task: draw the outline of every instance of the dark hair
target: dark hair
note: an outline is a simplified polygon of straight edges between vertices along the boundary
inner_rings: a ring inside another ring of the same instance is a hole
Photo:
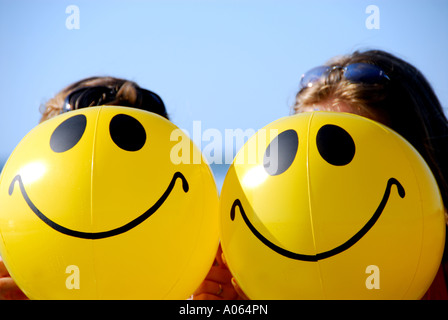
[[[61,111],[68,104],[74,109],[90,106],[105,105],[112,105],[132,107],[154,112],[168,119],[168,115],[162,100],[158,95],[151,91],[141,88],[134,82],[123,79],[111,77],[89,77],[76,82],[66,87],[46,103],[42,112],[41,122],[61,113]]]
[[[335,65],[343,67],[351,64],[360,62],[373,64],[380,67],[387,74],[390,79],[387,83],[372,84],[352,83],[342,76],[342,71],[338,69],[331,73],[323,80],[310,87],[301,89],[296,96],[296,103],[293,107],[294,112],[299,112],[301,107],[325,102],[332,103],[345,102],[351,105],[358,106],[371,113],[384,115],[385,124],[400,134],[406,139],[419,151],[430,167],[438,183],[445,207],[448,208],[448,122],[441,105],[430,84],[420,71],[410,64],[391,54],[380,50],[372,50],[363,52],[354,52],[353,54],[332,59],[327,64],[331,66]]]

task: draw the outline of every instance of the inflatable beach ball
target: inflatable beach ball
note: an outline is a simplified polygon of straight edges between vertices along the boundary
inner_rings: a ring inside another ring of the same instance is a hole
[[[10,274],[27,296],[34,299],[184,299],[190,296],[203,280],[212,265],[218,245],[218,194],[211,171],[190,139],[171,122],[155,114],[131,108],[106,106],[88,108],[66,113],[38,125],[16,147],[5,166],[0,179],[0,252]],[[203,159],[192,164],[173,160],[180,140],[192,159]]]
[[[369,119],[350,114],[327,112],[315,112],[296,115],[280,119],[259,130],[243,147],[237,155],[226,176],[221,194],[221,226],[223,251],[231,271],[243,291],[252,299],[420,299],[432,283],[440,264],[445,241],[444,209],[437,184],[428,166],[419,154],[405,139],[386,127]]]

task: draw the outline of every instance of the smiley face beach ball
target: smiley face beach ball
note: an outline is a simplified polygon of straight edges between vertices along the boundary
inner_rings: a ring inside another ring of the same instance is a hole
[[[34,299],[185,299],[199,286],[213,263],[218,244],[218,198],[216,186],[210,169],[191,140],[169,121],[155,114],[132,108],[104,106],[93,107],[66,113],[38,125],[26,135],[13,152],[3,170],[0,180],[0,245],[1,255],[11,275],[27,296]],[[173,148],[181,138],[193,158],[203,160],[198,163],[176,163],[173,159]],[[177,132],[177,140],[171,138],[173,132]]]
[[[249,139],[237,155],[226,176],[221,194],[221,217],[222,247],[230,269],[243,291],[252,299],[420,299],[430,285],[440,265],[445,241],[444,209],[437,183],[425,161],[409,143],[395,132],[372,120],[351,114],[327,112],[315,112],[296,115],[280,119],[266,126]]]

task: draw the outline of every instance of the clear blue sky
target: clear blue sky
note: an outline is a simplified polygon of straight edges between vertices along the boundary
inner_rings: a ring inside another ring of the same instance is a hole
[[[65,86],[82,78],[94,75],[110,75],[134,80],[141,86],[157,92],[164,100],[173,122],[180,127],[192,132],[193,121],[200,120],[203,131],[212,128],[222,132],[226,129],[258,129],[278,118],[288,115],[302,73],[334,56],[351,52],[357,49],[379,48],[395,54],[417,66],[428,77],[444,107],[448,108],[448,0],[326,0],[295,0],[218,0],[214,1],[184,0],[125,1],[101,0],[87,1],[37,0],[0,0],[0,167],[24,135],[36,125],[40,117],[39,106]],[[73,4],[79,8],[80,28],[71,30],[66,28],[66,7]],[[369,15],[366,11],[368,5],[376,5],[380,11],[380,29],[367,29],[365,23]]]

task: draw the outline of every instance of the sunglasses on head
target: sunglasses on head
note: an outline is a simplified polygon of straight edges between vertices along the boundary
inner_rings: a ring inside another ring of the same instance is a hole
[[[313,85],[329,75],[333,70],[342,70],[343,77],[347,80],[354,83],[375,84],[379,84],[389,80],[391,80],[379,66],[366,63],[353,63],[345,67],[337,66],[319,66],[312,69],[302,75],[300,82],[300,89],[312,87]]]
[[[61,110],[61,114],[70,111],[88,107],[104,105],[113,101],[116,100],[117,89],[104,86],[95,86],[91,87],[86,87],[80,88],[70,93],[65,99]],[[135,106],[136,108],[160,114],[166,117],[166,112],[164,104],[161,98],[156,94],[148,90],[140,88],[139,90],[142,97],[142,102],[140,106]]]

